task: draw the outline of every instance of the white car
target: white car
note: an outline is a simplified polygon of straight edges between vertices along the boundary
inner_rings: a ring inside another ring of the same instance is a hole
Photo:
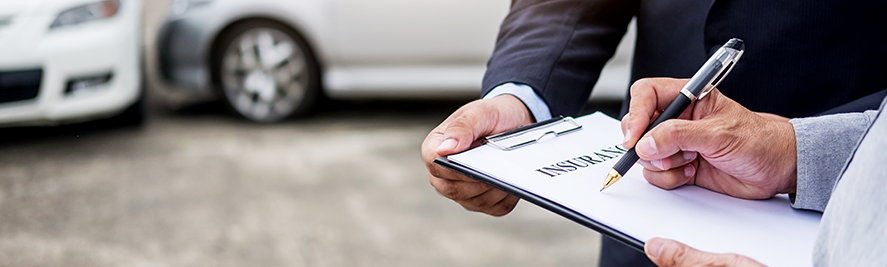
[[[332,98],[379,97],[478,96],[487,60],[492,52],[499,27],[510,6],[510,0],[175,0],[171,5],[168,17],[160,31],[157,44],[161,76],[175,89],[205,98],[220,96],[236,111],[250,120],[270,122],[307,112],[321,92]]]
[[[142,2],[138,0],[0,0],[0,125],[49,125],[118,116],[122,119],[137,123],[142,119],[141,101],[143,93],[141,45]]]

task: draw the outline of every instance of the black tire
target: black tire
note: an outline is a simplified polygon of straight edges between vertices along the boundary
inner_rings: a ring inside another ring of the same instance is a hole
[[[217,39],[212,52],[212,72],[214,84],[229,108],[243,117],[256,122],[271,123],[290,117],[304,116],[310,112],[313,105],[321,94],[320,79],[320,71],[314,54],[300,34],[283,24],[267,20],[249,20],[236,23],[222,32]],[[291,50],[288,56],[278,56],[285,55],[287,50]],[[263,54],[276,56],[262,57]]]
[[[118,126],[126,127],[141,126],[145,121],[146,116],[144,100],[144,96],[140,96],[140,98],[134,103],[128,107],[121,113],[111,118],[110,119],[112,124]]]

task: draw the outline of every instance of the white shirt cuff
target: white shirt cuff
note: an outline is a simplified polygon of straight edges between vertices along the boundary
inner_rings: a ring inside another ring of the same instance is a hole
[[[536,122],[547,120],[552,118],[549,108],[545,102],[536,94],[530,86],[522,84],[506,83],[498,86],[493,89],[484,96],[483,99],[490,99],[497,96],[505,94],[509,94],[514,96],[521,100],[533,115]]]

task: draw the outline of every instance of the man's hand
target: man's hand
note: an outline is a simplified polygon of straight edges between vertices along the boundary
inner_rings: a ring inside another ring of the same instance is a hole
[[[756,261],[747,257],[734,254],[717,254],[699,251],[686,245],[672,240],[658,238],[654,238],[646,242],[644,249],[647,255],[657,266],[666,267],[699,266],[756,266],[754,267],[765,266]]]
[[[688,80],[658,78],[638,80],[631,88],[631,100],[629,112],[621,121],[625,138],[623,146],[627,148],[635,147],[640,158],[639,163],[645,167],[644,176],[650,183],[665,189],[671,189],[687,184],[694,184],[715,191],[747,199],[765,199],[779,193],[793,193],[796,189],[796,147],[794,129],[787,119],[775,115],[752,112],[715,90],[707,96],[691,105],[679,118],[663,122],[641,138],[641,134],[651,122],[679,93]]]
[[[482,138],[533,123],[531,115],[521,100],[511,95],[502,95],[490,99],[474,101],[460,108],[429,133],[422,145],[422,156],[430,175],[430,183],[442,195],[455,201],[468,210],[481,212],[496,216],[502,216],[513,210],[519,200],[519,198],[467,177],[433,163],[436,158],[464,151],[482,144]]]

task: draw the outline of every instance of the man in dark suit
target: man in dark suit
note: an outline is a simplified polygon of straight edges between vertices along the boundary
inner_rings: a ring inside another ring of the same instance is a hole
[[[877,109],[887,86],[887,50],[880,48],[887,40],[887,2],[871,0],[845,2],[820,0],[810,1],[736,0],[699,1],[515,0],[503,24],[483,82],[483,99],[465,105],[430,133],[422,147],[423,158],[430,173],[430,183],[443,195],[454,200],[467,209],[500,216],[512,211],[518,198],[432,164],[434,158],[460,152],[478,144],[483,137],[557,115],[576,116],[585,104],[605,62],[613,55],[632,18],[637,18],[638,33],[632,68],[632,81],[647,77],[690,77],[708,57],[710,51],[732,38],[742,38],[746,44],[746,53],[730,75],[719,87],[720,92],[753,111],[772,113],[786,117],[802,117],[828,113]],[[604,238],[601,256],[601,266],[637,266],[642,263],[652,265],[643,254]],[[627,98],[622,111],[627,111]]]

